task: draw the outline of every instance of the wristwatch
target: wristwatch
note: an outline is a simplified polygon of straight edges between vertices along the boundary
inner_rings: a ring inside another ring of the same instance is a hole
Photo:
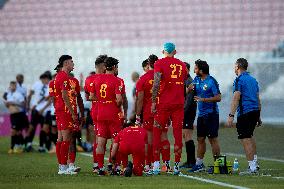
[[[234,117],[234,115],[230,113],[229,116],[230,117]]]

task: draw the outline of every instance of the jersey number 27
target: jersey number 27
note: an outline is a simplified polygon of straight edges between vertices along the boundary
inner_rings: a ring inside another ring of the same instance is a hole
[[[172,71],[171,78],[177,78],[181,76],[182,72],[182,66],[178,64],[170,64],[170,68],[172,68]]]

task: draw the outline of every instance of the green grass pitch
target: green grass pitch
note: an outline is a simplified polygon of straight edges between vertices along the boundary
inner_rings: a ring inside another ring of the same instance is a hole
[[[59,189],[86,188],[95,189],[101,188],[106,189],[112,188],[121,189],[136,188],[134,189],[145,188],[161,189],[172,188],[178,189],[187,188],[206,188],[210,189],[219,188],[227,188],[229,187],[209,183],[179,176],[167,175],[135,177],[127,178],[115,176],[108,176],[100,177],[92,173],[92,158],[81,154],[77,154],[77,163],[83,170],[77,175],[57,175],[57,166],[55,154],[41,154],[36,152],[19,154],[7,154],[9,143],[9,138],[3,136],[0,140],[0,189],[26,189],[36,188]],[[259,175],[255,176],[221,175],[209,175],[206,173],[190,174],[185,171],[182,173],[196,177],[228,184],[238,187],[253,188],[261,189],[259,188],[284,188],[284,162],[271,161],[260,159],[261,170]],[[257,128],[255,134],[257,142],[257,146],[258,156],[277,159],[284,159],[284,128],[264,127]],[[223,154],[229,153],[244,154],[241,145],[237,139],[235,130],[222,128],[219,137],[221,146],[221,150]],[[213,164],[213,160],[211,153],[210,145],[207,145],[207,151],[205,161],[206,165]],[[238,157],[240,164],[240,169],[245,170],[248,164],[244,158]],[[229,160],[233,161],[234,156],[228,156]],[[183,160],[185,155],[183,152]]]

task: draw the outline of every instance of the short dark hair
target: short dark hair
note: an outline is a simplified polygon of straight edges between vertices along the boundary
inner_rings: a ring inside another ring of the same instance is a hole
[[[52,76],[51,71],[48,70],[42,73],[46,75],[46,79],[47,77],[50,81],[52,78]]]
[[[201,69],[204,74],[209,74],[209,66],[206,61],[204,61],[199,59],[195,61],[195,65],[197,66],[200,71]]]
[[[189,71],[190,67],[190,64],[186,62],[184,62],[186,66],[186,67]]]
[[[120,62],[115,58],[111,57],[107,57],[104,61],[106,68],[107,71],[112,71],[114,66],[115,66]]]
[[[135,126],[135,121],[134,123],[132,119],[131,121],[124,124],[123,127],[123,128],[132,127],[130,126]]]
[[[22,74],[17,74],[16,77],[17,79],[19,77],[24,78],[24,75]]]
[[[142,68],[146,67],[149,63],[148,64],[148,59],[145,59],[142,63]]]
[[[73,56],[67,55],[64,55],[60,56],[60,57],[58,61],[58,64],[55,68],[54,70],[58,70],[58,69],[63,67],[64,60],[65,61],[73,58],[71,57]]]
[[[51,79],[51,76],[45,73],[44,73],[42,74],[41,74],[39,78],[42,79]]]
[[[53,79],[52,78],[52,74],[51,71],[48,70],[46,71],[42,74],[46,74],[47,75],[49,80]]]
[[[89,74],[89,75],[93,75],[97,73],[95,71],[91,71]]]
[[[18,83],[15,81],[10,81],[10,86],[11,84],[16,85]]]
[[[248,63],[246,59],[244,58],[239,58],[238,60],[237,58],[236,64],[237,64],[239,68],[241,68],[245,70],[247,70],[248,66]]]
[[[95,63],[95,65],[100,65],[98,64],[104,63],[105,60],[108,56],[105,54],[101,55],[100,55],[96,58]]]
[[[158,57],[156,55],[152,54],[148,57],[148,61],[151,68],[154,68],[154,64],[158,59]]]
[[[64,61],[71,59],[72,59],[72,56],[68,55],[63,55],[59,58],[58,63],[63,66]]]

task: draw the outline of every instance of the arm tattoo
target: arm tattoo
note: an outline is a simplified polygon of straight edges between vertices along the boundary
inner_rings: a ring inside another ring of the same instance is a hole
[[[152,102],[156,102],[156,99],[158,95],[158,93],[160,86],[161,74],[160,72],[156,72],[154,75],[153,91],[152,96]]]

